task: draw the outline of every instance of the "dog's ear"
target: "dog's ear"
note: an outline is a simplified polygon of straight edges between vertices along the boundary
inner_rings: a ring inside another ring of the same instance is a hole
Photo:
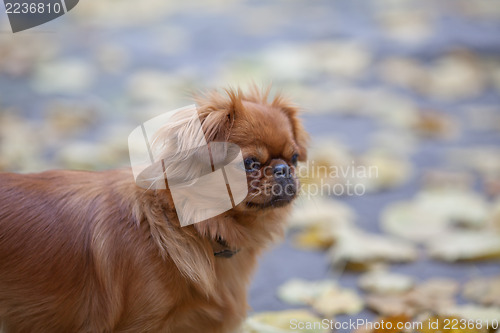
[[[210,243],[206,240],[201,240],[197,232],[193,226],[181,227],[174,215],[166,216],[164,211],[161,206],[153,204],[156,200],[153,193],[144,193],[142,202],[137,204],[134,210],[138,221],[145,219],[149,226],[149,231],[153,240],[156,244],[164,260],[171,260],[179,270],[180,274],[192,282],[194,287],[200,292],[208,296],[214,296],[216,280],[213,252]]]
[[[303,162],[307,159],[307,148],[309,141],[309,134],[305,130],[298,116],[299,112],[298,108],[287,101],[280,95],[277,95],[272,102],[272,106],[279,108],[286,114],[290,121],[295,140],[298,147],[299,160]]]
[[[196,232],[192,226],[188,226],[171,233],[169,239],[166,239],[167,243],[166,249],[170,258],[171,258],[182,275],[192,281],[194,287],[198,289],[200,293],[210,296],[214,295],[216,280],[213,253],[209,243],[204,240],[200,240]]]
[[[239,89],[235,91],[236,90],[226,89],[227,97],[218,92],[213,92],[208,94],[203,97],[197,99],[199,105],[198,113],[207,142],[216,141],[227,141],[229,137],[231,128],[234,124],[235,118],[243,107],[242,101],[243,95]]]

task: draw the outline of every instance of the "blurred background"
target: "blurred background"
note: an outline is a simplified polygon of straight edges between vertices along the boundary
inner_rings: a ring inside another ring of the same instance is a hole
[[[357,318],[372,321],[413,322],[431,317],[473,319],[489,325],[477,331],[496,331],[500,317],[500,0],[400,0],[300,1],[296,0],[246,1],[82,0],[71,12],[44,25],[13,35],[5,13],[0,13],[0,171],[35,172],[56,168],[99,170],[129,166],[127,136],[139,124],[155,116],[192,103],[191,93],[213,88],[246,87],[253,82],[283,92],[302,108],[305,125],[312,137],[309,162],[302,177],[303,192],[290,219],[290,226],[285,240],[264,255],[250,291],[251,314],[245,332],[288,332],[292,318],[312,323],[327,317],[340,324]],[[347,193],[348,184],[358,185],[358,194]],[[367,175],[359,172],[371,167],[377,172]],[[312,172],[322,166],[334,173]],[[353,329],[338,327],[337,331],[349,333]],[[322,328],[304,332],[329,331]]]

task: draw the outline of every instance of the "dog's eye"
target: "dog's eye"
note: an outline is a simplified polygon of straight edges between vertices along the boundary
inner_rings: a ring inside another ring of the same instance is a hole
[[[299,155],[298,154],[294,154],[291,159],[291,163],[294,165],[297,165]]]
[[[258,170],[261,167],[260,162],[259,162],[254,158],[246,158],[244,161],[246,171],[250,171],[249,172]]]

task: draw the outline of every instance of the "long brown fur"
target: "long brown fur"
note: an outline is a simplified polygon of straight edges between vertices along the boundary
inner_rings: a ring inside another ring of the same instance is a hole
[[[203,222],[180,228],[169,190],[146,190],[137,186],[129,169],[102,172],[56,171],[22,175],[10,173],[0,174],[0,331],[9,332],[198,332],[202,333],[235,332],[246,316],[247,306],[246,291],[259,254],[271,240],[282,234],[284,219],[291,205],[261,209],[250,206],[246,200],[230,211]],[[245,156],[257,155],[271,165],[276,160],[288,162],[294,152],[299,154],[299,159],[305,159],[307,135],[297,117],[297,109],[280,97],[268,102],[268,93],[255,89],[248,95],[229,90],[225,93],[213,92],[197,99],[200,118],[207,141],[229,141],[240,145]],[[229,248],[240,251],[231,258],[214,257],[213,241],[221,237]],[[264,201],[269,198],[249,196],[249,200]],[[262,183],[271,181],[263,176]]]

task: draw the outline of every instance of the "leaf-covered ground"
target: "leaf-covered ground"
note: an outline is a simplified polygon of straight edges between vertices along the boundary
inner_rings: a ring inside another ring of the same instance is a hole
[[[407,321],[435,318],[500,319],[500,19],[500,0],[303,1],[164,1],[163,0],[82,1],[70,13],[40,27],[17,34],[10,33],[6,15],[0,15],[0,171],[33,172],[52,168],[103,169],[128,166],[127,134],[139,124],[156,115],[191,103],[190,94],[206,88],[272,83],[303,108],[305,124],[312,136],[309,164],[302,166],[303,195],[296,203],[286,240],[264,256],[249,294],[254,315],[248,322],[250,332],[283,332],[290,328],[289,319],[334,318],[338,323],[352,319]],[[263,312],[304,309],[283,313]]]

